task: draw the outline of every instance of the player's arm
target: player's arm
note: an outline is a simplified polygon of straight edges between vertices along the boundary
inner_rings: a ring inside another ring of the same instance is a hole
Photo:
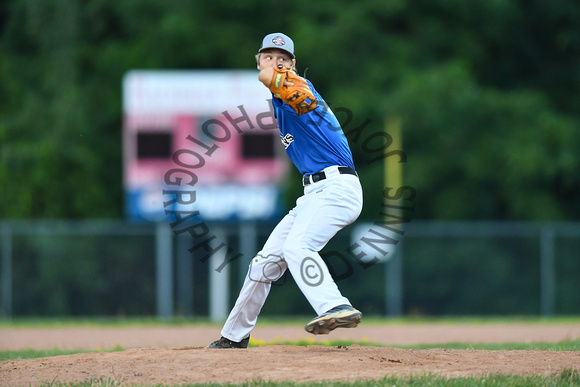
[[[273,67],[267,67],[267,68],[260,70],[260,72],[258,76],[258,79],[268,88],[272,87],[271,86],[275,71]],[[284,85],[287,86],[292,86],[295,84],[294,83],[287,80],[284,80]]]
[[[260,71],[258,78],[265,86],[269,88],[274,74],[274,70],[271,66]]]

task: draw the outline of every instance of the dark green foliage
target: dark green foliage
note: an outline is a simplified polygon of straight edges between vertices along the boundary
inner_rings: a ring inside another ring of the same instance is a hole
[[[123,217],[121,80],[129,69],[203,69],[254,68],[253,55],[266,32],[284,31],[296,40],[299,72],[309,67],[309,76],[333,108],[348,108],[353,114],[352,128],[369,120],[373,121],[364,131],[368,135],[382,130],[386,114],[403,117],[404,147],[408,155],[404,180],[418,189],[416,218],[571,220],[580,217],[580,206],[576,194],[580,188],[579,124],[580,90],[580,4],[570,1],[455,1],[445,0],[381,1],[377,0],[321,2],[299,1],[284,5],[273,1],[86,1],[34,2],[7,0],[0,5],[0,117],[0,218],[118,218]],[[376,183],[375,176],[382,177],[382,163],[368,164],[360,143],[351,143],[361,175]],[[365,218],[374,218],[379,211],[380,197],[367,182]]]

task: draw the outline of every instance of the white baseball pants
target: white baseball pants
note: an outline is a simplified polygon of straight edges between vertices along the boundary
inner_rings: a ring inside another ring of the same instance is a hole
[[[358,178],[353,175],[339,173],[337,167],[325,168],[326,179],[307,185],[304,189],[304,195],[297,199],[296,206],[280,221],[271,234],[260,252],[253,258],[238,298],[221,332],[225,338],[238,342],[249,336],[257,321],[258,316],[268,296],[272,282],[278,280],[288,268],[296,283],[317,314],[319,315],[338,305],[351,303],[340,292],[323,260],[318,253],[337,232],[357,219],[362,209],[362,189]]]

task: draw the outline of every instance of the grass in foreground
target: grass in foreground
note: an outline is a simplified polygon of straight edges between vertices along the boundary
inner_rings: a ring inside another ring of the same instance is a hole
[[[122,351],[125,349],[119,346],[113,347],[115,348],[105,350],[99,349],[95,351],[83,350],[66,350],[58,348],[51,349],[47,350],[41,350],[29,349],[10,351],[0,351],[0,361],[8,360],[25,359],[30,359],[37,358],[58,356],[65,355],[69,355],[81,353],[102,352],[111,352]]]
[[[180,387],[193,386],[238,386],[251,387],[258,386],[277,387],[330,386],[343,387],[347,386],[366,387],[386,386],[409,387],[423,386],[438,387],[455,387],[474,386],[497,387],[524,387],[533,386],[556,387],[580,387],[580,374],[577,370],[569,369],[564,369],[560,373],[548,376],[534,375],[528,376],[514,375],[491,374],[478,377],[468,377],[448,378],[432,374],[426,374],[417,376],[403,377],[390,376],[378,379],[352,382],[319,382],[305,383],[283,382],[269,382],[258,379],[239,384],[216,384],[218,383],[179,385]],[[122,380],[104,379],[94,379],[79,383],[49,383],[40,386],[44,387],[113,387],[125,385]],[[159,383],[150,386],[163,386]]]
[[[316,341],[313,339],[308,340],[292,341],[276,340],[268,342],[261,340],[250,338],[250,346],[253,347],[265,345],[285,345],[308,346],[313,345],[336,346],[346,346],[355,345],[398,348],[407,349],[425,349],[434,348],[457,349],[482,350],[534,350],[557,351],[580,351],[580,339],[574,340],[567,340],[555,343],[545,342],[519,343],[520,342],[508,343],[461,343],[429,344],[403,345],[385,345],[367,340],[363,340],[358,342],[343,340]]]

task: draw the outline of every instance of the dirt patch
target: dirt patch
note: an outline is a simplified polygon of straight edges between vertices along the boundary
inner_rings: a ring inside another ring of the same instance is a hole
[[[313,346],[264,345],[243,350],[207,350],[202,347],[219,336],[219,328],[161,327],[157,328],[123,329],[103,328],[95,329],[3,329],[0,333],[0,349],[47,348],[80,349],[108,349],[118,345],[130,349],[120,352],[98,352],[25,360],[9,360],[0,362],[0,386],[36,385],[58,381],[63,383],[105,379],[130,384],[171,384],[225,382],[239,383],[252,380],[305,382],[309,381],[373,379],[388,375],[419,375],[431,373],[447,376],[465,376],[501,373],[512,374],[548,374],[557,373],[564,368],[580,370],[580,352],[566,351],[494,351],[433,349],[421,350],[409,350],[385,347],[347,346]],[[580,338],[580,325],[504,325],[414,325],[404,327],[396,326],[369,326],[335,331],[330,335],[313,337],[295,326],[255,328],[253,336],[257,344],[274,340],[312,340],[320,342],[327,340],[364,340],[388,345],[424,343],[463,342],[522,342],[557,341]]]

